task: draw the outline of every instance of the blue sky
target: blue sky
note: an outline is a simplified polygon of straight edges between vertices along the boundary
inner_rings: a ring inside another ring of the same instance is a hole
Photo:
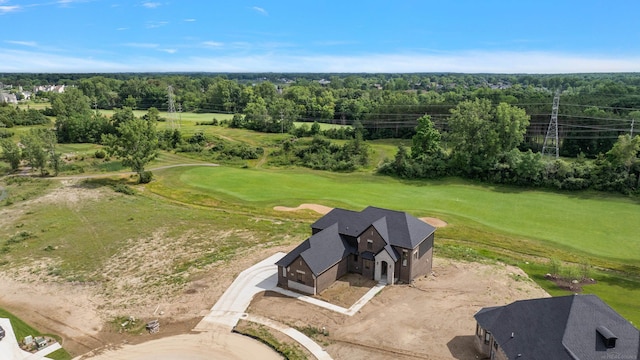
[[[275,72],[458,72],[527,73],[604,72],[640,72],[640,0],[554,0],[521,0],[503,1],[481,0],[314,0],[202,0],[160,0],[138,1],[97,0],[0,0],[0,24],[3,34],[0,39],[0,72],[138,72],[142,71]]]

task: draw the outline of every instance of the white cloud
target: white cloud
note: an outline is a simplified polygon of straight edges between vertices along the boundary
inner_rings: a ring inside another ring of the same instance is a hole
[[[186,19],[183,20],[186,22],[196,22],[196,19],[190,18]]]
[[[267,11],[263,8],[257,6],[253,6],[251,9],[263,15],[267,16],[269,15]]]
[[[34,41],[26,41],[8,40],[3,41],[6,43],[17,45],[19,45],[31,47],[36,47],[39,45]]]
[[[150,21],[146,23],[146,28],[150,29],[159,28],[165,26],[169,24],[169,22],[165,21]]]
[[[13,12],[18,11],[21,9],[21,6],[17,5],[6,5],[4,6],[0,6],[0,15]]]
[[[88,2],[93,0],[57,0],[56,3],[62,7],[69,7],[71,4],[76,3],[83,3]]]
[[[115,29],[118,31],[122,31],[130,29],[126,27],[122,27]]]
[[[12,72],[50,72],[54,73],[63,72],[91,72],[97,70],[107,72],[117,72],[132,71],[134,68],[118,63],[87,58],[64,56],[47,53],[28,51],[22,51],[0,48],[0,51],[3,55],[3,60],[0,64],[1,71]]]
[[[204,41],[206,42],[202,42],[202,46],[203,45],[207,47],[220,47],[224,46],[224,43],[220,42],[212,41]]]
[[[160,46],[158,44],[150,43],[125,43],[124,46],[138,48],[156,48]]]
[[[575,73],[598,72],[640,72],[640,56],[620,57],[542,52],[499,52],[479,51],[449,52],[422,54],[373,54],[351,55],[284,55],[279,52],[266,52],[262,54],[244,56],[240,55],[200,56],[193,57],[177,55],[176,49],[162,48],[158,44],[136,43],[123,44],[132,47],[152,49],[157,51],[146,53],[144,57],[135,55],[128,56],[122,55],[115,60],[102,60],[79,56],[75,57],[37,51],[22,51],[0,48],[3,60],[0,64],[0,72],[117,72],[156,71],[160,72],[175,71],[244,72],[363,72],[371,73],[386,72],[453,72],[476,73]]]
[[[142,6],[147,8],[152,9],[156,8],[162,5],[161,3],[155,2],[145,2],[141,4],[143,5]]]

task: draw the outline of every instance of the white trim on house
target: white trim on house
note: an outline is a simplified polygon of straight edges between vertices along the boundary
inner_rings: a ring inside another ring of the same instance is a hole
[[[288,288],[296,290],[305,293],[314,295],[316,294],[315,289],[315,287],[308,286],[292,280],[288,280]]]
[[[389,285],[393,285],[395,277],[394,270],[395,272],[395,263],[390,255],[385,248],[380,253],[375,256],[374,280],[379,281],[385,281]],[[387,272],[386,279],[382,279],[382,263],[384,260],[387,264],[388,268],[387,267]]]

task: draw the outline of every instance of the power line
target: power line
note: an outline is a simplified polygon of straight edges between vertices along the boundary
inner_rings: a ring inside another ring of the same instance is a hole
[[[171,129],[175,129],[175,115],[176,111],[175,107],[174,90],[173,88],[170,84],[167,88],[168,106],[168,116],[170,124]]]
[[[552,113],[551,118],[544,141],[542,151],[542,156],[549,155],[553,155],[554,152],[557,160],[559,157],[558,134],[558,115],[560,95],[560,90],[558,89],[554,97],[552,108]]]

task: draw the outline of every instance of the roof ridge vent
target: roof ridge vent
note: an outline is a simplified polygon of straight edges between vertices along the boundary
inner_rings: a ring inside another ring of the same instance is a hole
[[[605,326],[601,325],[596,328],[597,333],[600,335],[603,340],[606,347],[607,348],[615,348],[616,344],[617,336],[610,330]]]

